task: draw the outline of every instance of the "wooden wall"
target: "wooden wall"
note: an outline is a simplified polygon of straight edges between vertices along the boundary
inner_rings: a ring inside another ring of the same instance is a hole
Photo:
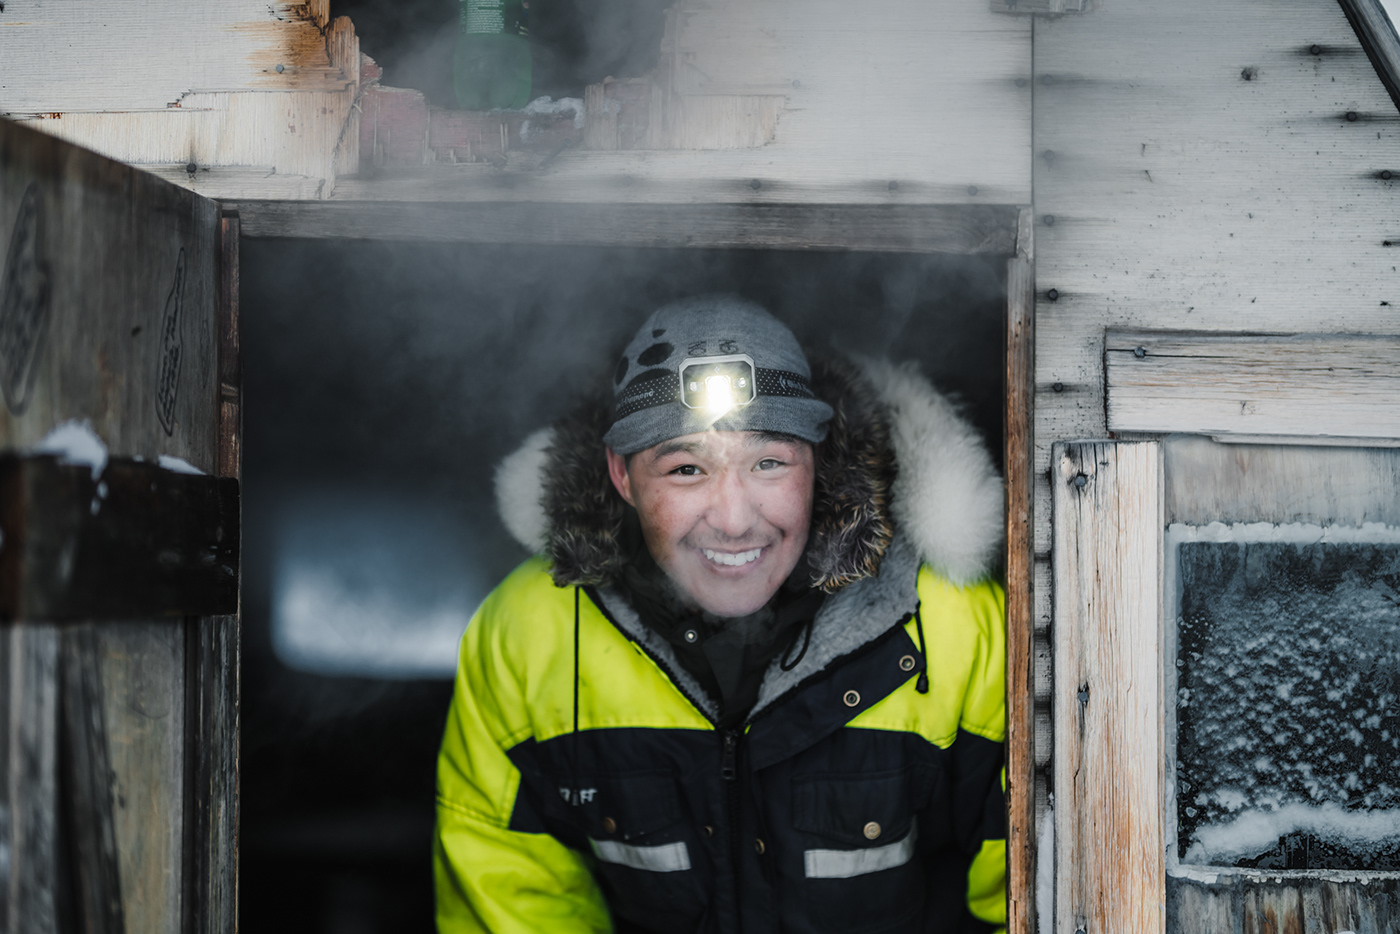
[[[140,3],[111,3],[100,0],[8,0],[0,12],[0,60],[5,63],[0,89],[0,113],[124,162],[148,166],[183,186],[208,191],[235,166],[243,187],[274,197],[319,197],[341,175],[357,169],[358,112],[353,108],[359,82],[359,46],[348,18],[330,19],[330,0],[202,0],[146,0]]]
[[[219,206],[146,174],[8,121],[0,121],[0,375],[0,448],[30,448],[60,422],[84,419],[106,443],[112,456],[177,456],[210,474],[228,470],[220,455],[220,335],[216,332],[222,268]],[[199,848],[232,852],[235,802],[231,794],[216,803],[229,813],[219,837],[189,828],[188,817],[208,804],[208,796],[187,779],[193,756],[216,759],[227,773],[236,754],[235,737],[219,732],[209,750],[206,660],[197,654],[211,641],[221,647],[217,663],[236,658],[236,620],[173,619],[52,624],[5,620],[0,658],[0,733],[7,741],[6,782],[0,790],[0,845],[10,856],[0,877],[0,928],[41,932],[54,931],[55,760],[59,702],[50,681],[77,639],[93,647],[105,746],[123,914],[128,931],[194,930],[186,915],[214,900],[194,871],[210,863]],[[203,931],[232,931],[234,906],[225,900]],[[232,705],[225,719],[236,718],[236,685],[217,684]]]
[[[1052,619],[1051,446],[1058,441],[1106,437],[1105,334],[1108,329],[1400,335],[1400,115],[1338,4],[1332,0],[1181,0],[1103,0],[1080,14],[1035,19],[1033,168],[1036,235],[1035,543],[1037,625],[1081,627],[1079,618]],[[1182,456],[1166,458],[1167,500],[1181,514],[1233,508],[1271,480],[1241,473],[1251,458],[1291,458],[1275,450],[1223,447],[1202,439],[1208,450],[1188,472]],[[1176,879],[1169,894],[1168,930],[1264,931],[1287,916],[1307,931],[1336,919],[1317,912],[1250,914],[1228,906],[1242,898],[1222,876],[1220,891]],[[1308,463],[1345,469],[1362,455],[1300,453]],[[1048,703],[1051,673],[1042,666],[1036,696]],[[1038,732],[1038,761],[1049,759],[1044,732]],[[1368,491],[1373,498],[1396,495],[1383,486]],[[1272,899],[1267,881],[1250,890]],[[1188,510],[1181,497],[1201,500]]]

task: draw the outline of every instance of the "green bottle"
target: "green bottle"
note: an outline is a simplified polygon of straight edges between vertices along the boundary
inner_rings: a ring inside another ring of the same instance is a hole
[[[460,34],[455,54],[454,71],[455,91],[459,107],[468,110],[481,110],[501,108],[522,109],[531,99],[531,52],[528,37],[528,0],[460,0]]]

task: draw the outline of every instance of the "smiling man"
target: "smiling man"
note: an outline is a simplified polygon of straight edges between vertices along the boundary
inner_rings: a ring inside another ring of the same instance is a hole
[[[439,760],[436,888],[439,931],[965,932],[992,930],[1004,924],[1002,591],[986,577],[1000,538],[1001,488],[982,444],[951,407],[911,370],[877,364],[812,368],[789,329],[754,304],[712,296],[662,307],[643,324],[615,366],[611,405],[588,407],[533,438],[498,471],[498,494],[506,523],[539,556],[523,564],[484,602],[463,638],[456,687]]]

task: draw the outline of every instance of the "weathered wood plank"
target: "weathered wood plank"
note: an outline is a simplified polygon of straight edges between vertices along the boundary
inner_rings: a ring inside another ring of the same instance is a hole
[[[1056,932],[1096,934],[1164,932],[1165,861],[1163,818],[1162,574],[1163,490],[1161,450],[1156,443],[1080,442],[1056,446],[1054,480],[1055,652]]]
[[[0,40],[0,59],[6,63],[6,83],[0,94],[0,114],[50,113],[64,111],[160,111],[180,106],[187,93],[241,88],[311,90],[342,88],[356,79],[359,52],[350,57],[342,34],[349,24],[330,21],[328,0],[225,0],[216,3],[161,0],[115,5],[98,0],[69,0],[51,4],[38,0],[7,0]]]
[[[829,180],[902,177],[1007,190],[1013,203],[1029,201],[1025,166],[1029,128],[1029,20],[995,15],[984,4],[951,4],[933,9],[919,0],[887,0],[863,6],[856,16],[842,0],[697,1],[673,6],[661,55],[672,62],[674,95],[689,103],[704,97],[781,96],[785,102],[767,158],[780,165],[820,170]],[[683,128],[672,132],[699,135],[698,130]]]
[[[943,179],[921,171],[922,160],[914,154],[894,165],[843,165],[834,153],[823,152],[820,160],[779,158],[771,146],[756,150],[694,150],[567,151],[540,169],[546,153],[512,153],[506,165],[482,164],[432,165],[338,179],[331,198],[338,201],[472,202],[495,201],[643,203],[870,204],[942,204],[1017,205],[1026,203],[1026,192],[1017,185]]]
[[[1219,444],[1205,438],[1179,437],[1163,441],[1166,470],[1166,521],[1202,526],[1211,522],[1240,523],[1260,522],[1358,526],[1377,522],[1400,527],[1400,449],[1352,448]]]
[[[1337,3],[1285,0],[1263,6],[1240,2],[1121,0],[1079,16],[1035,21],[1034,191],[1037,216],[1037,471],[1048,470],[1052,441],[1107,434],[1103,393],[1103,333],[1111,328],[1400,334],[1400,282],[1394,274],[1400,231],[1400,116]],[[1037,481],[1037,551],[1049,548],[1049,489]]]
[[[128,164],[196,166],[196,173],[213,166],[251,167],[264,165],[271,174],[313,177],[331,184],[338,175],[358,171],[359,119],[354,88],[346,90],[296,92],[224,91],[186,95],[178,109],[134,112],[72,112],[43,114],[21,121],[27,126]]]
[[[1110,330],[1105,339],[1106,420],[1110,431],[1208,434],[1226,439],[1249,436],[1281,436],[1400,440],[1400,336],[1313,335],[1243,336]]]
[[[105,622],[97,628],[106,724],[116,806],[114,816],[125,921],[129,932],[182,930],[182,892],[186,868],[182,859],[185,815],[185,661],[183,628],[176,622]]]
[[[177,473],[149,463],[110,459],[99,479],[90,467],[61,464],[55,456],[0,456],[0,525],[6,545],[0,552],[0,579],[7,584],[0,596],[0,619],[47,621],[130,618],[227,612],[236,608],[239,547],[239,501],[237,480]]]
[[[436,203],[337,202],[295,203],[242,201],[237,203],[244,234],[256,237],[332,237],[553,245],[602,244],[619,246],[787,249],[848,249],[892,252],[1009,253],[1014,249],[1017,208],[1008,206],[930,206],[643,204]]]
[[[72,877],[71,910],[83,934],[121,934],[125,931],[113,810],[112,780],[96,634],[91,624],[66,628],[61,635],[60,678],[62,733],[61,806],[67,835],[65,850]]]
[[[1397,107],[1400,107],[1400,41],[1394,25],[1380,0],[1340,0],[1341,5],[1373,64],[1380,79],[1385,85]]]
[[[237,900],[240,686],[240,618],[236,615],[191,619],[186,625],[186,753],[189,757],[185,849],[186,885],[184,930],[207,934],[235,934],[238,928]]]
[[[1007,488],[1007,733],[1008,833],[1008,931],[1018,934],[1034,934],[1035,928],[1036,829],[1035,798],[1035,629],[1033,617],[1034,556],[1031,543],[1033,523],[1031,485],[1034,372],[1034,269],[1028,243],[1021,243],[1021,254],[1007,261],[1007,334],[1005,444]]]
[[[30,381],[22,399],[8,398],[0,408],[0,448],[34,446],[58,423],[85,418],[114,455],[141,456],[152,462],[162,453],[180,457],[207,473],[214,470],[216,397],[214,311],[217,289],[214,242],[219,210],[215,204],[139,171],[8,121],[0,121],[0,257],[11,266],[17,290],[14,315],[0,314],[0,344],[8,348],[21,332],[37,336],[26,345]],[[11,252],[32,233],[34,248]],[[21,208],[27,196],[38,209],[30,215]],[[35,301],[18,301],[25,289],[31,290]],[[20,355],[6,353],[7,366]]]
[[[58,676],[60,634],[54,625],[19,623],[0,631],[7,648],[5,715],[8,736],[6,781],[8,821],[8,862],[6,930],[56,934],[57,922],[55,897],[58,878],[57,845],[57,750],[59,715]]]

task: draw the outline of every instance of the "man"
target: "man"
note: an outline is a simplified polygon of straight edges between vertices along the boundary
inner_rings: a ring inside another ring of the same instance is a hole
[[[791,332],[757,306],[732,298],[703,298],[662,307],[637,332],[614,371],[612,404],[579,413],[530,441],[500,468],[498,490],[508,527],[541,555],[524,563],[488,597],[463,636],[456,686],[439,762],[435,872],[439,931],[957,932],[991,930],[1004,924],[1003,601],[999,587],[983,579],[999,543],[1002,490],[974,432],[912,371],[887,366],[811,368]]]

